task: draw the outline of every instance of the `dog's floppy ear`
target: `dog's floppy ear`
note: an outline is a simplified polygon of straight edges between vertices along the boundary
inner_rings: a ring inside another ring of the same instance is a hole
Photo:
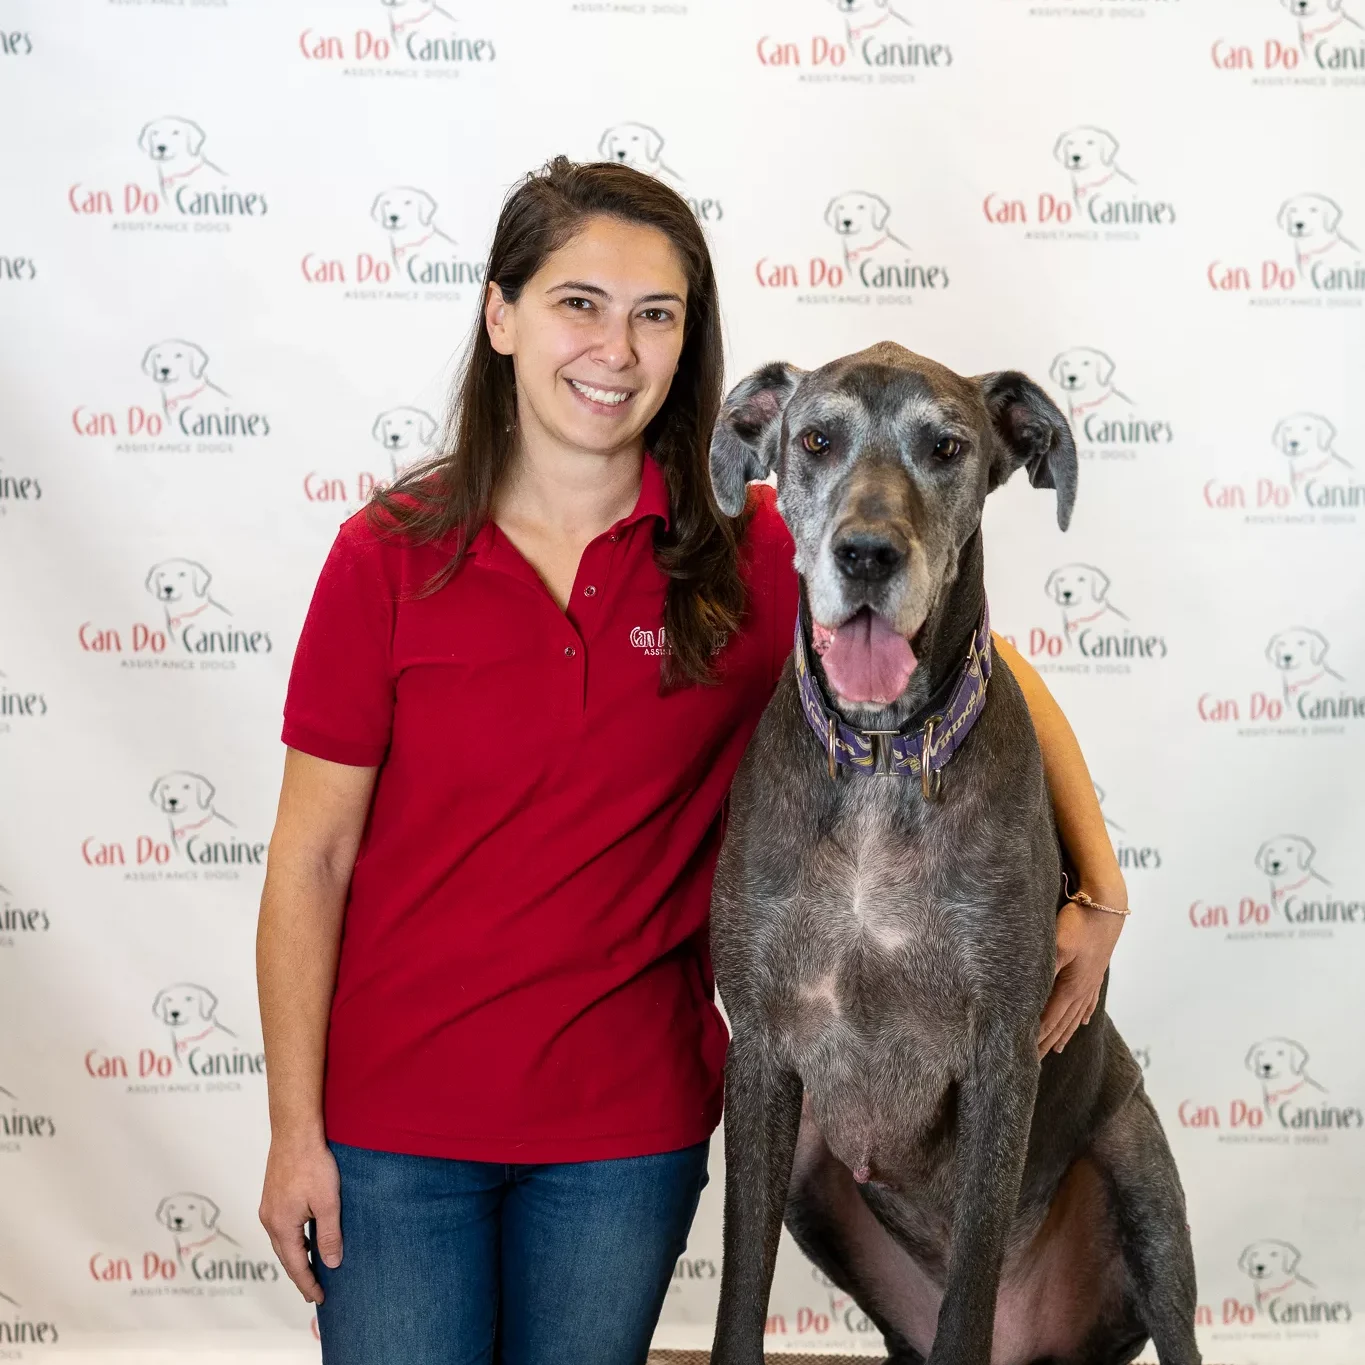
[[[162,1199],[157,1208],[155,1216],[157,1221],[162,1224],[169,1227],[168,1205],[175,1196],[167,1196]]]
[[[181,121],[189,131],[189,135],[187,139],[187,148],[191,154],[198,154],[205,139],[204,131],[198,124],[190,120],[182,119]]]
[[[434,419],[425,411],[421,411],[418,432],[419,438],[424,444],[429,444],[436,434],[437,424]]]
[[[216,1202],[204,1196],[197,1196],[201,1203],[203,1214],[203,1221],[205,1226],[211,1229],[215,1227],[221,1212]]]
[[[419,221],[423,226],[431,222],[437,207],[436,201],[427,193],[420,189],[415,191],[420,203],[419,214]]]
[[[1276,632],[1269,640],[1265,649],[1265,656],[1271,664],[1276,664],[1276,649],[1277,643],[1283,634],[1283,632]]]
[[[196,344],[186,342],[185,344],[191,354],[190,367],[191,377],[201,377],[206,367],[208,358],[206,352]]]
[[[141,369],[150,377],[155,377],[154,371],[153,358],[155,352],[158,348],[158,344],[153,344],[147,348],[141,362]]]
[[[1318,414],[1313,415],[1316,444],[1320,450],[1330,450],[1337,433],[1335,426],[1329,419]]]
[[[646,149],[648,158],[652,161],[657,160],[661,153],[663,144],[662,135],[652,127],[642,124],[647,135]]]
[[[991,489],[1007,481],[1019,466],[1026,467],[1032,486],[1057,489],[1057,518],[1060,529],[1067,530],[1075,501],[1078,473],[1076,448],[1069,424],[1058,408],[1036,383],[1015,370],[981,375],[976,379],[1002,451],[991,465]]]
[[[1054,159],[1065,166],[1065,146],[1071,134],[1071,130],[1066,130],[1060,134],[1054,146],[1053,153]]]
[[[605,130],[601,136],[597,150],[601,160],[615,160],[612,151],[615,139],[615,128],[611,127]]]
[[[1254,864],[1261,872],[1267,872],[1267,861],[1270,845],[1269,840],[1260,846],[1255,856]]]
[[[386,412],[381,412],[376,418],[372,428],[372,439],[382,444],[386,444],[386,439],[382,429],[384,421],[389,414]]]
[[[195,774],[195,789],[197,802],[200,809],[209,809],[216,791],[214,785],[206,778],[201,775]]]
[[[890,212],[890,206],[880,195],[870,194],[869,197],[875,206],[872,221],[874,228],[881,229],[887,223]]]
[[[1315,664],[1323,661],[1329,647],[1326,638],[1319,632],[1315,630],[1308,630],[1304,632],[1311,640],[1310,661]]]
[[[145,125],[140,131],[137,144],[140,150],[147,154],[150,154],[150,134],[157,120],[152,120]]]
[[[1261,1048],[1262,1044],[1259,1041],[1251,1046],[1244,1061],[1244,1067],[1254,1073],[1255,1069],[1256,1057]]]
[[[745,504],[747,482],[766,478],[776,465],[785,407],[804,372],[784,362],[773,362],[751,373],[727,395],[713,432],[709,460],[712,487],[718,506],[726,516],[738,516]]]
[[[1049,369],[1049,377],[1060,387],[1063,382],[1063,362],[1068,352],[1062,352],[1055,357]]]
[[[1283,202],[1279,210],[1277,217],[1277,226],[1287,231],[1288,227],[1288,217],[1294,200],[1290,199]]]
[[[149,798],[152,803],[160,808],[161,804],[159,798],[165,778],[160,776],[155,782],[151,790]]]
[[[1245,1247],[1238,1260],[1238,1268],[1245,1274],[1251,1275],[1251,1260],[1256,1244],[1253,1243]]]
[[[145,580],[144,587],[146,592],[155,594],[156,590],[154,582],[156,576],[162,564],[158,563],[150,567]]]
[[[1106,353],[1096,350],[1094,353],[1098,360],[1097,378],[1101,384],[1107,384],[1111,381],[1115,366],[1114,361]]]
[[[1118,144],[1115,138],[1105,130],[1096,129],[1102,141],[1101,148],[1101,161],[1103,165],[1108,166],[1113,164],[1118,148]]]
[[[1302,1075],[1304,1071],[1308,1057],[1306,1049],[1299,1043],[1293,1040],[1288,1040],[1290,1050],[1290,1070],[1295,1075]]]
[[[1087,565],[1087,571],[1091,577],[1091,595],[1093,600],[1097,602],[1104,602],[1112,580],[1103,571],[1093,566]]]
[[[167,989],[165,987],[157,993],[153,1003],[153,1016],[164,1021],[164,1017],[163,1008],[167,994]]]
[[[1320,196],[1324,205],[1324,226],[1329,231],[1333,231],[1338,227],[1342,214],[1340,207],[1332,200],[1324,196]]]
[[[212,575],[208,569],[200,563],[191,561],[192,573],[192,587],[196,596],[203,596],[207,591]]]
[[[1300,836],[1294,836],[1298,866],[1300,870],[1307,870],[1311,865],[1312,861],[1316,854],[1315,846],[1307,839]]]
[[[199,1012],[202,1019],[207,1021],[212,1019],[218,1002],[216,995],[205,987],[198,986],[194,987],[198,993],[199,1001]]]
[[[1294,1274],[1301,1258],[1301,1254],[1297,1248],[1288,1243],[1280,1242],[1276,1243],[1283,1248],[1285,1253],[1284,1260],[1284,1268]]]
[[[1285,437],[1288,419],[1281,419],[1275,426],[1272,436],[1272,443],[1283,453],[1285,449],[1284,439]]]
[[[376,195],[369,214],[373,220],[378,223],[383,224],[382,207],[384,201],[387,197],[388,191],[382,191]]]
[[[1054,569],[1049,575],[1044,586],[1044,590],[1047,595],[1055,600],[1055,588],[1061,569]]]
[[[843,196],[839,195],[831,199],[828,204],[824,216],[824,221],[828,227],[838,227],[835,218],[835,208]]]

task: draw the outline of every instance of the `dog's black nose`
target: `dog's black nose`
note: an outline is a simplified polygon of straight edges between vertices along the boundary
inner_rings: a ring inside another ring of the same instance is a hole
[[[884,537],[869,532],[849,532],[840,536],[831,548],[840,572],[847,578],[867,582],[881,582],[891,576],[905,561],[905,553]]]

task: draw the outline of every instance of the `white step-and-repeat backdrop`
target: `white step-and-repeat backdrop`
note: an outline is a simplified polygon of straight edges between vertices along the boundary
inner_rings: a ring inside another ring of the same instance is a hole
[[[177,1345],[217,1332],[310,1350],[311,1314],[281,1275],[255,1217],[267,1132],[252,958],[255,911],[281,765],[279,713],[293,646],[315,577],[339,521],[432,441],[505,188],[552,153],[621,157],[679,188],[707,228],[720,270],[733,376],[774,357],[811,365],[888,336],[965,371],[1027,369],[1071,412],[1084,461],[1073,530],[1057,532],[1050,499],[1015,481],[986,516],[994,619],[1047,676],[1082,736],[1137,908],[1117,955],[1111,1010],[1140,1059],[1185,1177],[1200,1275],[1200,1328],[1211,1360],[1357,1362],[1365,1357],[1365,1073],[1359,979],[1365,956],[1365,804],[1356,775],[1365,752],[1365,418],[1359,394],[1365,350],[1365,0],[273,0],[36,0],[0,4],[0,742],[5,778],[0,885],[0,1357],[29,1359],[91,1341]],[[876,1349],[870,1324],[786,1247],[771,1304],[772,1347]],[[666,1307],[661,1343],[706,1344],[719,1281],[719,1142],[712,1180]]]

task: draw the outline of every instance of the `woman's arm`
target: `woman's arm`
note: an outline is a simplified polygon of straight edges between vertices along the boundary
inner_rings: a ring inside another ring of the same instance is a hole
[[[1094,900],[1120,910],[1128,908],[1127,889],[1108,835],[1089,771],[1070,725],[1038,674],[1009,643],[993,635],[993,643],[1021,687],[1039,740],[1045,775],[1061,839],[1076,868],[1080,885]],[[1088,1022],[1098,1001],[1102,980],[1125,918],[1069,903],[1057,915],[1057,972],[1053,990],[1043,1013],[1039,1038],[1039,1056],[1054,1048],[1060,1052],[1077,1028]]]
[[[326,1040],[347,893],[377,769],[336,764],[288,748],[276,824],[271,839],[257,935],[257,975],[267,1074],[272,1137],[259,1216],[286,1271],[307,1300],[320,1304],[323,1294],[309,1264],[303,1230],[308,1219],[315,1219],[318,1249],[328,1267],[341,1263],[339,1177],[324,1136],[322,1099]]]

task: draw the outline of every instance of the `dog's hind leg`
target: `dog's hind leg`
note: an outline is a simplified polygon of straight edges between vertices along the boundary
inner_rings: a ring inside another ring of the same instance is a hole
[[[1152,1104],[1140,1088],[1100,1127],[1090,1150],[1107,1183],[1131,1295],[1155,1345],[1161,1365],[1198,1365],[1201,1359],[1195,1337],[1196,1289],[1194,1264],[1182,1188],[1171,1152]],[[1114,1034],[1115,1046],[1123,1046]]]
[[[737,1016],[725,1068],[725,1141],[726,1181],[724,1207],[722,1275],[712,1365],[762,1365],[765,1322],[800,1116],[803,1089],[800,1077],[782,1067],[759,1028],[746,1028]]]

